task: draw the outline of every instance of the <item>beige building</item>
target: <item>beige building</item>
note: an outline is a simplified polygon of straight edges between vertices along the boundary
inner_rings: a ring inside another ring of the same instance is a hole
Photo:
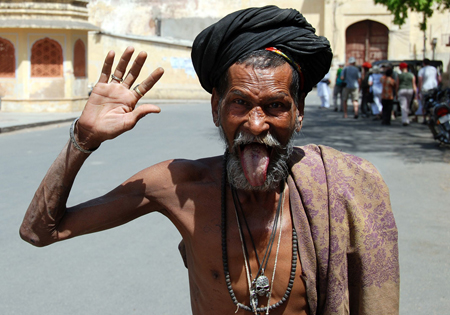
[[[64,0],[44,2],[40,1],[14,1],[0,2],[0,85],[1,111],[49,112],[64,111],[74,111],[82,109],[86,101],[88,92],[87,81],[87,63],[88,31],[99,29],[93,25],[88,23],[87,1],[78,0],[74,1]]]
[[[109,50],[115,50],[118,56],[128,46],[134,46],[137,51],[147,51],[148,59],[138,81],[148,75],[155,67],[162,66],[166,73],[146,98],[151,99],[204,99],[210,96],[201,89],[190,59],[192,41],[202,29],[229,13],[247,7],[275,4],[283,8],[294,8],[300,11],[316,29],[318,34],[328,37],[334,53],[333,65],[331,71],[333,76],[337,64],[351,56],[357,57],[358,63],[383,59],[401,60],[423,58],[424,34],[419,30],[420,14],[410,13],[405,25],[400,28],[392,23],[393,16],[383,6],[374,4],[372,0],[300,0],[296,1],[232,0],[114,0],[60,1],[12,1],[0,4],[0,56],[4,59],[3,46],[14,47],[15,60],[14,71],[5,72],[0,67],[0,92],[2,111],[59,111],[78,110],[85,101],[89,85],[95,84],[101,71],[104,57]],[[450,17],[448,13],[435,12],[433,18],[429,20],[425,43],[425,54],[427,58],[442,60],[445,84],[449,86]],[[44,38],[59,43],[62,53],[62,74],[56,76],[39,77],[34,74],[33,46]],[[76,60],[75,46],[81,40],[86,50],[86,75],[80,76],[75,70],[81,62]],[[15,24],[10,21],[22,19]],[[431,44],[435,38],[434,51]],[[34,21],[21,24],[28,19]]]

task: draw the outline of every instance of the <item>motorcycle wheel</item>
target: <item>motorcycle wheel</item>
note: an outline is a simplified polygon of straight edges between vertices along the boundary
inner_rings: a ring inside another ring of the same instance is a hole
[[[435,140],[440,132],[439,128],[436,124],[434,120],[435,119],[430,118],[428,122],[428,126],[434,138]]]

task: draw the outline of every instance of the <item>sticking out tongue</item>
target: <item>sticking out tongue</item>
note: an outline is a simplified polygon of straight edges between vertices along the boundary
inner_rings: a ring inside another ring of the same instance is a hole
[[[241,164],[244,170],[244,174],[251,186],[262,186],[266,180],[267,170],[269,163],[269,154],[266,146],[262,144],[258,144],[257,143],[245,145],[241,151],[240,156]]]

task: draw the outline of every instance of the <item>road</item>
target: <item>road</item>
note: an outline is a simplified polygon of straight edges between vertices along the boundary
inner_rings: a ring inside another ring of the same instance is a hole
[[[166,218],[158,214],[151,214],[112,230],[81,237],[43,248],[36,248],[20,240],[18,230],[25,211],[40,181],[54,159],[68,139],[69,123],[58,125],[0,134],[0,212],[2,216],[0,223],[0,314],[84,314],[175,314],[190,315],[188,277],[177,250],[180,235]],[[366,158],[379,169],[390,189],[392,206],[399,230],[399,241],[401,276],[401,314],[446,314],[450,308],[450,300],[446,296],[450,290],[450,154],[450,148],[440,147],[434,142],[425,126],[418,124],[403,128],[398,120],[388,127],[369,119],[343,119],[341,114],[328,109],[318,110],[318,98],[313,94],[308,96],[303,129],[296,139],[296,144],[320,143]],[[162,105],[162,113],[144,118],[132,131],[104,144],[86,162],[77,178],[68,205],[76,204],[107,192],[136,172],[150,165],[169,158],[195,158],[222,154],[224,149],[212,121],[209,104],[204,103],[184,105]]]

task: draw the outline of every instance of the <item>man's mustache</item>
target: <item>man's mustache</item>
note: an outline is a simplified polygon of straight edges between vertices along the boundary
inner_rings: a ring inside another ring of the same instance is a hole
[[[282,149],[284,148],[276,138],[275,136],[274,136],[269,132],[263,136],[256,136],[252,134],[241,131],[240,130],[233,141],[232,152],[236,152],[236,151],[239,146],[254,143],[265,144],[263,145],[277,149]]]

